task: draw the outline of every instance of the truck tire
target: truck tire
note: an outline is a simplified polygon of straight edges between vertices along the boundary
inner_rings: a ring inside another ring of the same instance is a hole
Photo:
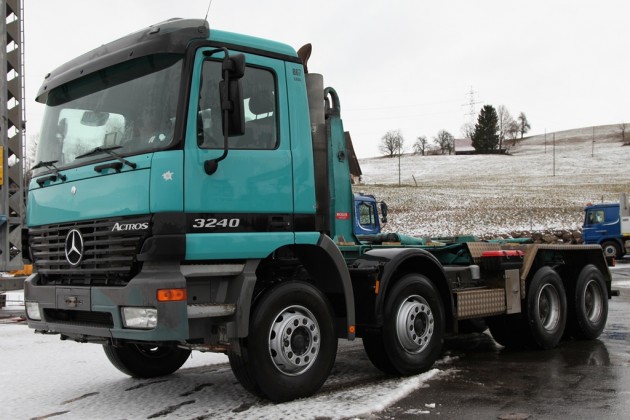
[[[613,241],[607,241],[601,244],[605,257],[621,258],[623,254],[621,248],[618,243],[617,243]]]
[[[260,390],[253,375],[249,361],[248,354],[247,343],[246,339],[240,339],[241,353],[237,354],[236,352],[228,351],[228,357],[231,369],[238,382],[249,392],[257,396],[262,397],[264,396]]]
[[[111,363],[120,371],[130,376],[138,378],[149,378],[168,375],[178,370],[186,361],[190,355],[190,350],[172,346],[160,346],[150,345],[130,344],[120,347],[107,344],[103,346],[105,354]]]
[[[537,271],[529,285],[525,302],[525,317],[529,332],[530,344],[534,347],[545,349],[555,348],[562,338],[565,329],[567,317],[567,302],[565,290],[560,276],[550,267],[544,266]]]
[[[283,402],[312,395],[318,391],[328,377],[335,361],[337,348],[337,338],[332,309],[327,299],[318,289],[307,283],[298,280],[277,284],[259,298],[252,312],[250,320],[250,334],[247,340],[247,349],[237,361],[243,364],[241,371],[234,374],[245,387],[261,392],[265,397],[274,402]]]
[[[606,325],[608,312],[608,300],[606,284],[602,273],[597,267],[591,264],[586,266],[581,270],[575,285],[575,289],[569,301],[569,316],[568,323],[571,334],[576,338],[591,340],[599,337]]]
[[[373,365],[375,367],[388,375],[399,375],[399,373],[391,362],[385,348],[382,332],[380,330],[376,332],[368,332],[363,334],[362,339],[364,349],[369,359]]]
[[[384,323],[382,333],[383,344],[389,363],[395,372],[400,375],[414,375],[428,370],[438,358],[441,353],[445,328],[443,303],[437,290],[427,278],[418,274],[408,274],[401,278],[393,287],[386,299],[384,313]]]

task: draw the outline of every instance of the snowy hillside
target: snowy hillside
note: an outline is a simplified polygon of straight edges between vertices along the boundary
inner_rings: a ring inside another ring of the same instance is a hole
[[[553,140],[554,134],[527,138],[511,149],[509,155],[435,156],[403,155],[400,160],[401,187],[399,184],[399,161],[397,157],[364,159],[360,161],[363,173],[362,184],[355,186],[354,191],[374,194],[378,199],[387,202],[390,210],[390,221],[384,230],[420,236],[436,236],[466,234],[480,235],[508,233],[513,231],[580,228],[582,221],[582,208],[587,202],[617,201],[619,192],[630,192],[630,146],[622,146],[619,126],[595,127],[593,143],[593,128],[586,128],[556,133],[555,147]],[[630,135],[626,131],[626,141]]]

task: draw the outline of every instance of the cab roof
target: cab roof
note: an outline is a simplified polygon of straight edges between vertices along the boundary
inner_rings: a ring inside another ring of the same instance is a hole
[[[286,44],[255,37],[218,30],[210,30],[208,22],[202,19],[188,19],[174,18],[153,25],[96,48],[67,62],[45,76],[44,82],[37,93],[36,100],[42,103],[46,102],[49,91],[68,82],[117,64],[137,58],[158,53],[185,54],[189,46],[195,41],[206,42],[211,46],[223,46],[229,49],[269,56],[294,62],[301,63],[294,49]]]

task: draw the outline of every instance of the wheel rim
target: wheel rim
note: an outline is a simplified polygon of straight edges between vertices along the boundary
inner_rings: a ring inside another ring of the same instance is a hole
[[[601,318],[603,310],[603,292],[599,284],[595,279],[588,280],[588,282],[584,290],[583,303],[584,301],[584,313],[589,321],[596,324]]]
[[[311,367],[316,359],[320,348],[320,330],[316,319],[312,312],[301,306],[292,306],[284,309],[274,319],[269,332],[269,351],[275,367],[281,372],[290,376],[300,375]]]
[[[617,250],[615,246],[611,244],[609,244],[604,247],[604,252],[606,256],[617,258]]]
[[[419,353],[427,347],[434,331],[434,317],[430,307],[425,299],[418,295],[414,295],[407,298],[400,306],[397,314],[396,325],[398,339],[401,345],[407,352],[415,354]]]
[[[547,284],[539,291],[537,302],[537,312],[543,328],[548,331],[554,330],[557,326],[560,320],[560,299],[558,291],[554,286]]]

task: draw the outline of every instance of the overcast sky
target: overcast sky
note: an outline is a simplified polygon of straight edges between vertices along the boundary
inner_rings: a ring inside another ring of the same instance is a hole
[[[213,0],[208,19],[211,27],[280,41],[297,48],[308,42],[314,44],[308,70],[324,75],[325,85],[334,87],[339,94],[345,130],[350,131],[358,157],[377,156],[380,139],[388,130],[401,129],[408,150],[419,135],[432,139],[441,128],[460,138],[462,125],[469,120],[471,97],[476,117],[483,104],[505,105],[514,117],[523,111],[531,124],[533,134],[587,126],[630,122],[630,2],[626,0],[609,1],[493,0],[484,1],[462,0],[435,1],[415,0],[372,1],[346,0],[289,1],[283,0]],[[204,18],[209,0],[110,0],[103,2],[80,0],[24,0],[27,139],[40,131],[42,107],[33,100],[45,74],[69,59],[136,30],[172,17]]]

